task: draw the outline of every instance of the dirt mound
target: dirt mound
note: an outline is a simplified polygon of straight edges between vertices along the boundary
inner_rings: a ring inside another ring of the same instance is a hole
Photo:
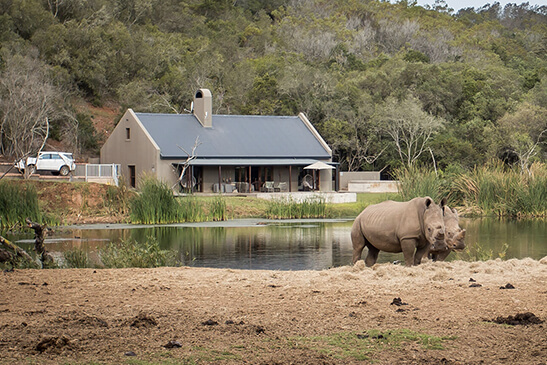
[[[492,322],[500,324],[517,325],[525,325],[540,324],[545,322],[539,318],[534,314],[530,312],[524,313],[519,313],[514,316],[510,315],[506,317],[499,316],[495,319],[492,320]]]

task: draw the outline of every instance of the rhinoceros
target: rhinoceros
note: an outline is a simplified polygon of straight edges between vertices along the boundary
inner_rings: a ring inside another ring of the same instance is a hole
[[[438,205],[429,197],[419,197],[406,202],[385,201],[381,203],[368,206],[358,215],[353,224],[351,232],[351,236],[353,247],[353,264],[360,260],[364,247],[369,248],[365,261],[366,266],[371,266],[376,263],[379,251],[392,252],[392,253],[403,252],[406,266],[419,265],[424,254],[430,251],[440,252],[448,249],[445,239],[445,229],[443,215],[444,200]]]
[[[459,217],[457,211],[445,205],[443,208],[443,216],[445,227],[445,240],[449,250],[437,251],[431,250],[428,254],[429,258],[435,261],[444,261],[449,254],[454,250],[458,251],[462,250],[466,247],[464,242],[465,238],[466,230],[461,228],[459,225]]]

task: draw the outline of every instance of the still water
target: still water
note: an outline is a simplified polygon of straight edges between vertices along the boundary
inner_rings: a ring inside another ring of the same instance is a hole
[[[243,269],[294,270],[318,270],[351,264],[352,252],[350,233],[353,220],[269,220],[247,219],[222,222],[154,226],[118,225],[94,226],[77,226],[59,229],[51,236],[46,239],[46,249],[51,252],[61,252],[77,248],[87,251],[93,263],[99,261],[99,251],[109,243],[124,240],[146,241],[151,237],[156,238],[162,249],[175,250],[181,263],[186,266]],[[501,253],[505,253],[505,259],[530,257],[538,260],[547,255],[547,221],[508,221],[489,218],[475,219],[461,219],[460,225],[467,230],[466,242],[472,252],[477,251],[491,253],[495,259]],[[29,234],[10,238],[26,249],[33,248],[33,234]],[[404,259],[402,254],[392,254],[381,252],[378,262],[390,262]],[[447,260],[458,258],[452,253]]]

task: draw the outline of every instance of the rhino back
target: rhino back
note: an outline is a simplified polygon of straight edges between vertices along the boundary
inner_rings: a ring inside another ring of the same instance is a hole
[[[367,207],[358,217],[356,220],[362,233],[370,243],[381,250],[391,252],[400,252],[400,239],[409,236],[416,236],[420,230],[420,226],[417,217],[417,208],[415,202],[411,201],[405,202],[386,201],[381,203]]]

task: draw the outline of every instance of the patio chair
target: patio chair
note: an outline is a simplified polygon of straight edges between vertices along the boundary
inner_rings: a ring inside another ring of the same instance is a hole
[[[262,192],[274,192],[274,182],[272,181],[266,181],[263,185],[262,190],[261,188]]]

